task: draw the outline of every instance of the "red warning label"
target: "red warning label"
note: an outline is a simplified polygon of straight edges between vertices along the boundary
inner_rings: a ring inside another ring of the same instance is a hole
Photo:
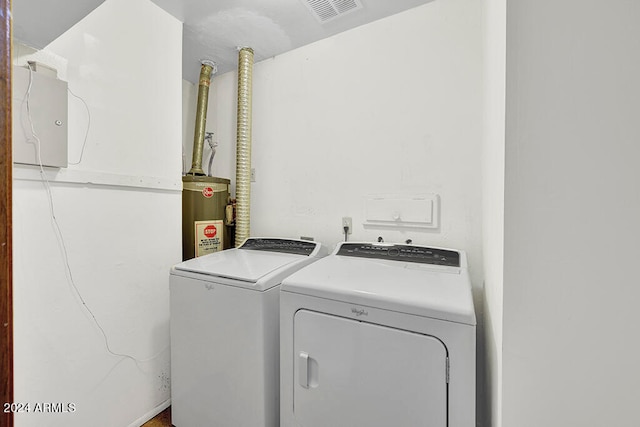
[[[195,255],[196,257],[210,253],[219,251],[223,249],[223,243],[224,225],[222,220],[213,220],[209,221],[194,221],[195,231]]]
[[[213,225],[209,225],[204,228],[204,235],[208,238],[212,238],[216,236],[217,232],[217,228]]]

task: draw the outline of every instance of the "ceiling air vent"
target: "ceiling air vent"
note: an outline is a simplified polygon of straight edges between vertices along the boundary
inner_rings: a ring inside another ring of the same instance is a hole
[[[313,14],[320,23],[324,23],[339,17],[345,14],[362,8],[362,5],[359,0],[302,0],[305,5],[311,10]]]

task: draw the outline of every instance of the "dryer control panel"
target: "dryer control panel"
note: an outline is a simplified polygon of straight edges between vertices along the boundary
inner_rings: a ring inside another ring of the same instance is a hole
[[[362,243],[343,243],[335,254],[339,255],[366,258],[394,260],[397,261],[456,267],[460,267],[460,254],[455,251],[433,248],[409,245]]]
[[[265,251],[285,253],[300,255],[310,256],[314,250],[318,247],[318,244],[313,242],[300,240],[290,239],[266,238],[248,238],[245,242],[239,249]]]

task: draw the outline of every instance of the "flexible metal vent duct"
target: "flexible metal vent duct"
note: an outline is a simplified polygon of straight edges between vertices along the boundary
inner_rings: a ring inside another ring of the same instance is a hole
[[[252,48],[244,47],[239,50],[238,75],[237,127],[236,189],[236,222],[235,247],[240,246],[250,235],[250,221],[251,159],[251,123],[252,101],[252,72],[254,57]]]

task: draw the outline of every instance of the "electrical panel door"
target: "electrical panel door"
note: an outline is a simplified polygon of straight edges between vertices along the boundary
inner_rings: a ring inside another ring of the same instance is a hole
[[[68,106],[67,83],[48,74],[44,71],[31,71],[27,68],[15,66],[13,70],[13,97],[12,110],[13,122],[12,129],[13,151],[13,161],[17,163],[48,166],[53,167],[68,167],[67,142],[67,128]]]

